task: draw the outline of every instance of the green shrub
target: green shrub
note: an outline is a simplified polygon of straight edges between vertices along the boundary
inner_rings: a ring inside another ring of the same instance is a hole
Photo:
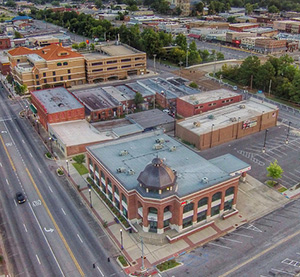
[[[45,154],[47,158],[51,159],[52,158],[52,154],[49,152],[48,152]]]
[[[188,85],[191,87],[197,89],[198,87],[198,85],[194,82],[192,82]]]
[[[177,260],[173,259],[171,260],[169,260],[162,263],[158,265],[157,264],[157,268],[161,271],[164,271],[169,269],[172,268],[173,268],[181,264],[175,261]]]
[[[73,158],[74,161],[79,164],[83,164],[85,161],[85,155],[83,154],[79,154],[81,155],[78,155],[74,157]]]
[[[123,256],[120,255],[118,258],[118,259],[122,265],[124,267],[128,266],[128,264],[126,260]]]
[[[62,176],[63,174],[64,176],[64,171],[60,168],[58,168],[57,171],[58,175]]]

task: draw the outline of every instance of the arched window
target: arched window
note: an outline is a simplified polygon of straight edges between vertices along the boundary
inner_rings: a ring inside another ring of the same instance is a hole
[[[153,207],[149,207],[149,213],[156,214],[158,213],[157,209]]]
[[[198,208],[208,204],[208,197],[205,197],[201,199],[198,201]]]
[[[193,210],[194,207],[194,203],[192,202],[184,206],[183,211],[183,213],[185,213]]]
[[[68,62],[63,62],[63,65],[68,65]]]
[[[57,63],[57,66],[62,66],[62,63],[58,62],[60,63]]]
[[[226,196],[233,194],[234,194],[234,187],[231,187],[227,189],[225,193],[225,197]]]
[[[115,184],[114,187],[114,192],[118,195],[119,195],[119,191],[117,186]]]
[[[222,193],[220,192],[215,193],[212,197],[212,202],[217,200],[221,199]]]

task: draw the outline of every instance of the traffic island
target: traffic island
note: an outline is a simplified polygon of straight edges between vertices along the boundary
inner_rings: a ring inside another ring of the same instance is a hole
[[[157,268],[160,272],[167,271],[183,264],[178,262],[174,259],[169,259],[171,260],[168,260],[160,264],[159,264],[156,266]]]

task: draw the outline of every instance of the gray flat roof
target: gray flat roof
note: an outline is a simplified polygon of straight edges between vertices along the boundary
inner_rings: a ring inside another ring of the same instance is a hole
[[[129,125],[113,128],[112,131],[115,134],[119,137],[121,137],[125,136],[139,133],[143,132],[144,129],[140,126],[137,124],[127,124]]]
[[[143,53],[138,51],[123,45],[119,44],[120,45],[114,45],[100,46],[101,50],[110,56],[115,56],[130,55],[139,53]]]
[[[156,93],[145,86],[143,86],[137,82],[133,83],[130,83],[126,84],[127,86],[131,88],[135,91],[141,93],[143,97],[150,96],[156,95],[154,94]]]
[[[203,103],[205,103],[227,98],[238,96],[238,94],[231,91],[227,89],[222,89],[224,88],[221,89],[213,90],[196,94],[180,97],[180,99],[189,103],[193,105]]]
[[[68,90],[63,87],[58,87],[56,88],[48,89],[35,91],[31,93],[40,101],[40,102],[45,108],[49,115],[50,114],[66,111],[80,108],[84,107]]]
[[[98,87],[93,87],[95,88],[88,88],[86,89],[73,92],[86,106],[90,111],[95,111],[109,108],[113,108],[119,106],[119,101],[117,100],[104,90],[102,88]]]
[[[144,129],[154,128],[161,125],[171,123],[175,121],[175,119],[167,114],[157,109],[153,109],[151,110],[145,111],[137,113],[126,115],[126,120],[127,118],[130,122],[135,123],[142,127]]]
[[[178,124],[187,129],[198,135],[204,134],[211,131],[212,125],[214,125],[213,130],[223,128],[232,124],[236,124],[236,122],[231,121],[231,117],[241,122],[243,121],[250,120],[262,114],[278,110],[276,106],[266,102],[252,98],[249,100],[243,101],[236,103],[207,112],[187,118],[177,123]],[[196,127],[193,122],[199,122],[201,127]]]
[[[57,137],[67,146],[81,145],[83,144],[94,143],[111,140],[116,139],[116,137],[113,133],[108,131],[100,132],[85,120],[78,120],[74,121],[70,121],[52,124],[50,124],[51,128],[54,132]]]
[[[130,88],[125,85],[118,85],[120,86],[115,86],[115,88],[117,88],[122,94],[127,96],[128,99],[134,99],[136,95],[136,92],[134,91]]]
[[[131,100],[134,98],[130,97],[128,96],[130,95],[125,94],[117,89],[116,87],[110,86],[105,86],[107,87],[103,87],[101,88],[105,91],[119,102],[125,101],[127,100]]]
[[[167,99],[174,99],[178,97],[177,95],[173,93],[168,90],[167,90],[157,82],[155,81],[157,80],[147,79],[143,79],[145,80],[141,80],[137,81],[140,85],[145,86],[155,92],[158,93],[164,92],[166,96]]]
[[[220,168],[213,163],[207,160],[172,138],[164,134],[157,132],[152,133],[144,134],[126,138],[116,141],[104,143],[88,147],[88,149],[128,191],[135,189],[139,191],[142,195],[154,198],[164,198],[171,195],[176,195],[183,197],[207,188],[234,177]],[[157,157],[163,159],[164,163],[177,173],[177,187],[172,191],[164,193],[160,195],[152,192],[146,193],[144,189],[139,186],[137,179],[139,175],[152,160]],[[233,164],[229,165],[234,169],[243,167],[246,164],[238,159],[232,159]],[[164,139],[163,148],[159,150],[152,149],[158,138]],[[128,154],[122,157],[118,154],[123,150],[127,150]],[[117,168],[123,168],[127,171],[123,173],[117,173]],[[134,170],[134,175],[128,174],[128,170]],[[175,151],[170,151],[170,147],[175,147]]]

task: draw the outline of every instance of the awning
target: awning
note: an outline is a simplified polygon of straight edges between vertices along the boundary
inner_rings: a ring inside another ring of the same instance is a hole
[[[29,107],[31,111],[35,114],[37,113],[37,109],[32,103]]]

